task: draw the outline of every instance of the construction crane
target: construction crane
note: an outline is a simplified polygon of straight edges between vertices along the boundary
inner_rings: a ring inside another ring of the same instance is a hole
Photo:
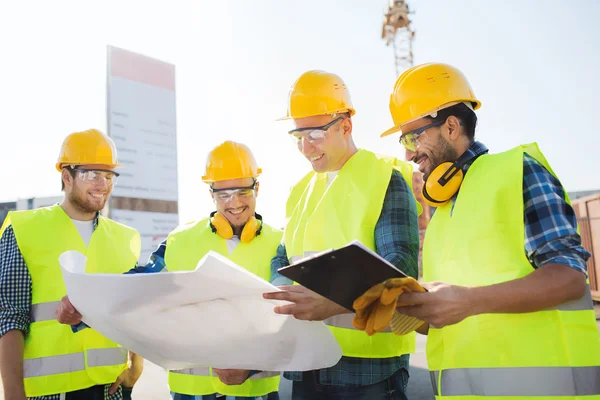
[[[392,45],[394,53],[396,72],[397,76],[406,69],[412,67],[413,63],[413,56],[412,47],[415,33],[411,26],[410,13],[409,7],[405,0],[389,0],[387,12],[385,13],[381,37],[387,46]]]

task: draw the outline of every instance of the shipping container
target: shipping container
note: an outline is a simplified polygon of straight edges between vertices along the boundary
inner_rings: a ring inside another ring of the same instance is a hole
[[[600,193],[576,199],[572,203],[575,212],[578,220],[583,247],[592,254],[587,263],[587,267],[590,284],[590,288],[592,292],[592,296],[596,301],[600,301]]]

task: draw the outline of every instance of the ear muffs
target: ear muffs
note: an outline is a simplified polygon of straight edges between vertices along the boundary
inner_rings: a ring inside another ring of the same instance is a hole
[[[465,163],[479,156],[474,155],[472,151],[466,150],[455,162],[446,162],[441,164],[434,169],[424,183],[422,193],[425,202],[433,207],[439,207],[445,205],[458,191],[464,178],[464,174],[462,169]],[[481,150],[480,155],[488,152],[487,148],[480,142],[476,142]]]
[[[225,239],[231,239],[233,236],[233,230],[228,220],[224,217],[216,212],[212,212],[210,215],[210,226],[213,232],[217,233],[220,236]],[[245,243],[249,242],[256,236],[260,235],[262,228],[262,216],[256,213],[255,216],[250,217],[250,218],[245,225],[240,236],[240,240]]]
[[[457,162],[446,162],[441,164],[433,170],[423,185],[423,198],[426,203],[433,207],[439,207],[447,203],[458,191],[463,180],[463,172],[461,168],[462,164],[457,166]]]

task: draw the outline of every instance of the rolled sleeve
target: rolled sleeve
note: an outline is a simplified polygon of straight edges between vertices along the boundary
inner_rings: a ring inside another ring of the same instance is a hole
[[[167,272],[167,269],[165,261],[166,251],[166,240],[164,240],[158,247],[150,256],[146,265],[137,266],[126,272],[125,274],[133,274],[150,273]]]
[[[536,268],[552,263],[565,265],[587,274],[586,262],[591,254],[583,248],[580,235],[577,231],[577,218],[572,206],[567,203],[562,185],[547,169],[527,154],[524,156],[523,187],[525,235],[525,252],[532,266]]]
[[[12,226],[8,226],[0,239],[0,337],[5,335],[10,330],[21,330],[26,336],[29,332],[30,321],[31,299],[32,281],[24,259],[18,246]]]

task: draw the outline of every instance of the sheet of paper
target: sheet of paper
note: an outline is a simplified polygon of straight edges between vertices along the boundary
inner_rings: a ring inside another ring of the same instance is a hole
[[[341,357],[341,349],[328,328],[323,322],[297,320],[293,316],[275,315],[273,308],[286,302],[262,299],[262,293],[279,290],[274,286],[238,266],[219,254],[211,252],[200,261],[194,271],[165,272],[150,274],[85,274],[86,257],[79,252],[70,251],[62,254],[59,260],[70,301],[82,315],[85,323],[115,342],[166,369],[178,369],[199,367],[236,368],[269,371],[300,371],[325,368],[336,364]]]

